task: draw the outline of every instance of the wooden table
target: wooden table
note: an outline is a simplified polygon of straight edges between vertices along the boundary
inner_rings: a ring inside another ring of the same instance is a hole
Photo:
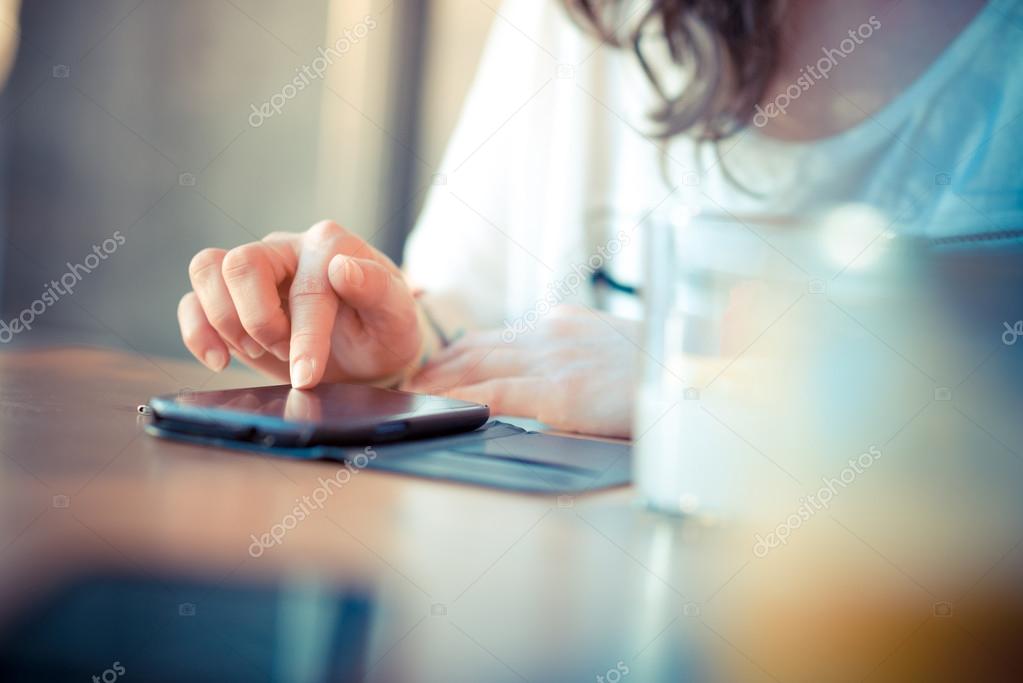
[[[633,490],[621,489],[574,498],[523,495],[362,470],[274,546],[253,557],[252,539],[279,523],[296,502],[338,471],[339,464],[288,461],[166,442],[145,435],[135,407],[152,395],[190,388],[220,388],[258,381],[242,370],[214,376],[193,363],[90,348],[10,351],[0,354],[0,617],[65,575],[97,567],[127,567],[138,571],[202,573],[224,582],[309,571],[329,581],[370,585],[379,607],[367,658],[369,680],[451,681],[726,680],[953,680],[966,671],[1004,671],[1022,637],[1018,586],[1023,548],[1007,544],[995,563],[986,559],[955,587],[950,617],[936,606],[944,596],[916,579],[969,548],[936,548],[916,567],[889,560],[868,530],[844,535],[822,525],[801,530],[801,542],[761,560],[751,554],[752,527],[663,517],[638,507]]]

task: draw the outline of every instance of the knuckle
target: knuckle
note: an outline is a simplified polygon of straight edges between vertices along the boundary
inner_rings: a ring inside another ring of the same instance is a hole
[[[290,294],[293,299],[310,296],[323,296],[332,291],[329,282],[323,277],[305,274],[296,276],[292,283]]]
[[[208,320],[212,326],[223,334],[233,330],[238,327],[236,316],[233,310],[225,309],[209,312],[207,312]]]
[[[307,330],[297,330],[292,333],[290,341],[292,348],[310,348],[321,342],[321,336]]]
[[[245,278],[255,273],[258,269],[259,259],[261,254],[260,247],[255,244],[248,244],[228,251],[224,256],[222,262],[222,274],[225,280],[236,280]]]
[[[273,231],[262,238],[262,242],[286,241],[290,241],[296,237],[296,233],[284,231]]]
[[[306,234],[307,238],[317,242],[329,240],[335,238],[344,233],[343,228],[335,222],[331,220],[321,220],[309,228]]]
[[[207,248],[198,252],[191,260],[189,266],[189,274],[194,279],[201,279],[207,276],[211,272],[219,272],[223,258],[225,254],[225,250],[217,248]]]
[[[253,337],[257,339],[267,339],[275,334],[278,330],[278,319],[270,312],[261,312],[243,321],[243,326],[248,333]]]

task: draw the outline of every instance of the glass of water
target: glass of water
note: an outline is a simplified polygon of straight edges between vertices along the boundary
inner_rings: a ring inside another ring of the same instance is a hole
[[[645,354],[634,427],[635,484],[644,503],[660,511],[718,516],[732,516],[798,495],[807,440],[804,395],[812,336],[807,315],[828,286],[820,271],[821,242],[807,239],[799,226],[764,223],[732,216],[705,216],[678,210],[651,219],[646,226]]]

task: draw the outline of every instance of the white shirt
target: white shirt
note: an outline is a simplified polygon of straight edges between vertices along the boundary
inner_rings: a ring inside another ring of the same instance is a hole
[[[406,248],[405,269],[414,285],[428,291],[431,307],[444,327],[497,327],[549,303],[602,304],[620,314],[635,315],[639,308],[625,297],[603,301],[587,278],[592,266],[601,266],[629,285],[641,282],[641,222],[654,211],[693,205],[703,211],[784,219],[815,217],[846,206],[868,207],[878,224],[897,231],[936,237],[992,233],[1023,228],[1023,167],[1018,145],[1023,138],[1023,81],[1015,74],[1023,60],[1023,4],[1017,0],[992,0],[914,83],[879,112],[841,134],[814,142],[786,142],[765,137],[755,126],[722,143],[723,163],[710,151],[683,137],[673,141],[665,161],[670,178],[661,173],[661,149],[641,133],[647,126],[648,86],[629,52],[602,47],[569,20],[554,0],[508,0],[497,18],[476,78],[437,179]],[[728,179],[722,163],[741,184],[756,191],[754,195]]]

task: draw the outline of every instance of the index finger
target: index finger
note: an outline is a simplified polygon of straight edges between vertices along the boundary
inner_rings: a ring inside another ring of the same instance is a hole
[[[289,294],[289,303],[291,318],[290,369],[292,386],[296,388],[307,388],[315,386],[323,376],[330,349],[330,339],[338,308],[338,299],[328,279],[328,263],[337,250],[339,241],[346,233],[336,224],[326,221],[311,228],[303,238],[296,272]]]

